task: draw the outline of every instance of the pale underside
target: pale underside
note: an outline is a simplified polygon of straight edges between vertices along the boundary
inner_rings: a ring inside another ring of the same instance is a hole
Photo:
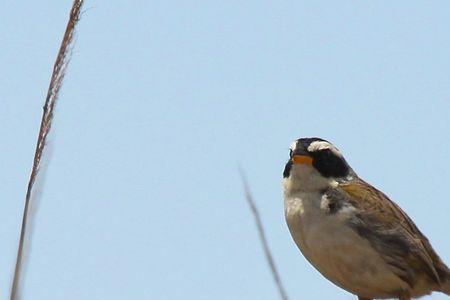
[[[413,289],[404,281],[395,274],[390,265],[386,263],[383,259],[370,244],[370,242],[359,235],[349,226],[347,222],[357,210],[352,207],[345,207],[333,214],[328,211],[328,199],[319,192],[314,193],[297,191],[285,197],[285,214],[288,226],[295,242],[308,261],[325,277],[342,288],[357,295],[368,298],[390,298],[401,295],[405,292],[411,295],[419,296],[427,293],[427,289],[421,281]]]

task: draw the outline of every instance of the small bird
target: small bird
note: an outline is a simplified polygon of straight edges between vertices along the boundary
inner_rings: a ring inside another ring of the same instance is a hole
[[[286,221],[293,239],[304,256],[323,276],[338,286],[357,296],[361,300],[396,298],[403,300],[420,297],[438,291],[450,295],[450,269],[446,266],[433,249],[428,240],[401,208],[380,191],[358,177],[335,146],[322,138],[301,138],[293,142],[290,148],[290,156],[283,173],[284,200]]]

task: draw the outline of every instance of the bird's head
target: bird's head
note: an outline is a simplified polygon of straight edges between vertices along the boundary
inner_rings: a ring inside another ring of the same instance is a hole
[[[347,180],[356,175],[350,167],[339,150],[329,142],[323,139],[314,137],[315,138],[300,138],[293,142],[289,150],[289,159],[286,164],[283,174],[285,192],[300,191],[308,191],[321,190],[327,188],[331,185],[335,184],[339,181]]]

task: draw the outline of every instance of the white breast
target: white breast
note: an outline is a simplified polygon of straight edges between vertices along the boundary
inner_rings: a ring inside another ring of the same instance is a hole
[[[307,260],[324,276],[337,285],[355,294],[371,298],[379,298],[388,297],[392,292],[408,288],[405,282],[396,276],[375,250],[371,247],[369,242],[358,235],[346,222],[357,209],[351,207],[347,207],[331,215],[328,211],[328,199],[319,193],[299,192],[295,194],[285,197],[285,217],[293,239]]]

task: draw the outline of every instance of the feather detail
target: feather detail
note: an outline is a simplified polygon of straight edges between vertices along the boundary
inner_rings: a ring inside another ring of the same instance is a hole
[[[380,254],[386,262],[390,264],[400,278],[407,282],[413,288],[420,281],[424,280],[433,286],[438,290],[441,285],[441,281],[445,281],[449,273],[448,269],[433,249],[428,240],[400,207],[393,202],[384,194],[359,178],[349,182],[340,184],[339,188],[347,194],[347,199],[352,205],[358,209],[358,212],[350,222],[352,227],[363,237],[367,239]]]
[[[444,264],[443,263],[440,272],[442,273],[446,273],[440,278],[445,278],[445,279],[441,281],[441,287],[440,291],[450,296],[450,269]]]
[[[441,291],[446,294],[450,296],[450,280],[447,280],[442,286],[442,287]]]

